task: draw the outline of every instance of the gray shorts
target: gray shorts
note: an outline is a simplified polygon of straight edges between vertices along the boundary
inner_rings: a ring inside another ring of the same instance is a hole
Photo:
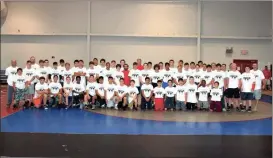
[[[35,94],[34,85],[35,84],[31,84],[27,89],[26,87],[26,93],[24,94],[28,95],[29,94],[34,95]]]
[[[253,94],[255,99],[258,100],[260,100],[262,95],[261,89],[259,90],[254,90]]]
[[[208,109],[209,108],[209,104],[208,101],[199,101],[198,103],[200,107],[201,108]]]
[[[107,107],[110,108],[114,107],[115,105],[115,99],[111,99],[113,100],[107,100],[108,102],[107,103]]]

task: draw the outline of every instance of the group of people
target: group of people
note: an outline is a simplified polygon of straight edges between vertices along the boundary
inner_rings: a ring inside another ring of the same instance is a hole
[[[131,69],[124,59],[118,63],[114,60],[108,62],[104,59],[99,60],[95,58],[87,64],[86,68],[83,60],[75,60],[73,66],[66,62],[62,59],[58,62],[53,62],[52,68],[47,60],[39,60],[38,65],[35,61],[35,57],[31,57],[26,63],[24,68],[17,67],[16,59],[11,61],[11,66],[6,69],[8,88],[8,98],[7,107],[13,106],[14,108],[23,107],[27,108],[32,106],[38,108],[42,108],[46,109],[54,107],[65,108],[78,108],[82,109],[87,108],[93,109],[100,108],[109,108],[125,110],[129,109],[134,110],[149,110],[153,109],[157,111],[164,110],[203,110],[220,112],[233,110],[253,112],[257,110],[258,101],[260,100],[262,91],[266,85],[265,77],[262,71],[258,69],[258,65],[254,64],[250,67],[246,67],[244,73],[239,72],[235,63],[229,65],[216,63],[206,64],[201,61],[197,63],[193,62],[187,63],[180,59],[175,67],[175,60],[170,60],[166,63],[161,62],[153,64],[152,62],[142,63],[141,59],[137,59],[132,65]],[[254,108],[252,110],[252,99],[256,100]]]

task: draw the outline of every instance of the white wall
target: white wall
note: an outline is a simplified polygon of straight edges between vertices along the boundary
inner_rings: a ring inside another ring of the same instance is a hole
[[[24,64],[29,57],[34,55],[39,59],[49,59],[54,55],[58,61],[61,57],[69,61],[76,59],[83,59],[87,62],[90,59],[94,57],[119,60],[122,58],[126,59],[130,64],[139,57],[146,61],[158,62],[159,61],[166,61],[170,59],[189,61],[196,61],[198,49],[197,45],[198,15],[196,2],[170,2],[140,1],[92,1],[90,15],[88,9],[88,2],[32,2],[8,2],[9,12],[6,22],[1,29],[1,34],[7,34],[2,36],[1,47],[1,69],[5,68],[9,63],[11,59],[17,59],[19,64]],[[267,37],[272,35],[272,2],[202,2],[202,12],[201,35],[205,37],[214,36],[258,37],[259,36]],[[248,40],[202,39],[200,44],[201,50],[201,59],[206,62],[217,61],[226,63],[230,62],[234,58],[239,59],[257,59],[262,63],[266,63],[271,56],[272,52],[269,40]],[[232,57],[226,58],[225,53],[226,47],[234,47],[235,52]],[[240,49],[249,50],[249,56],[240,56]],[[176,38],[180,36],[191,36],[194,38]],[[91,37],[90,42],[86,39],[90,33]],[[156,36],[168,36],[165,38],[159,38]],[[134,37],[132,36],[149,36],[147,37]]]

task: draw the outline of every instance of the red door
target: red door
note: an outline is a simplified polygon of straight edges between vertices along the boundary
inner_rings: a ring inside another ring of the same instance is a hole
[[[256,63],[257,64],[258,64],[258,60],[246,60],[234,59],[233,62],[236,63],[237,67],[239,68],[241,73],[243,73],[245,71],[245,67],[250,67],[252,70],[252,64]]]

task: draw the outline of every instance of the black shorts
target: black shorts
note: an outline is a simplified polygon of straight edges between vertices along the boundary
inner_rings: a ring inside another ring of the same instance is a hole
[[[242,92],[241,95],[241,100],[252,100],[253,98],[253,93],[249,92]]]
[[[236,98],[236,99],[240,98],[240,92],[239,88],[228,88],[226,91],[226,97],[229,98]]]
[[[121,108],[123,108],[124,96],[120,102],[119,100],[117,107],[118,105],[119,110]]]
[[[141,87],[139,86],[135,87],[138,89],[139,94],[141,94]]]
[[[89,98],[88,102],[92,102],[94,96],[93,96],[89,94],[90,100]]]

